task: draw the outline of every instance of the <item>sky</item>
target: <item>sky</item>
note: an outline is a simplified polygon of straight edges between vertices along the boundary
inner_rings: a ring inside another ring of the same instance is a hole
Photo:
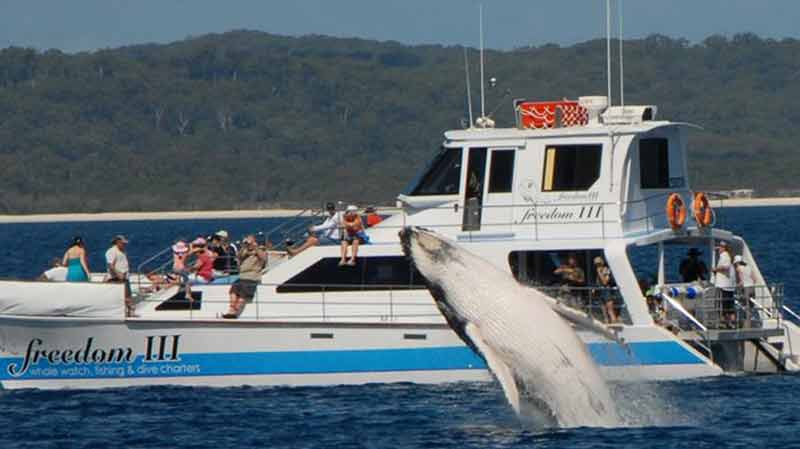
[[[335,36],[397,41],[408,44],[478,45],[478,4],[483,4],[487,47],[501,49],[549,43],[568,45],[603,36],[605,27],[604,0],[216,0],[0,0],[0,47],[21,46],[42,49],[56,48],[69,52],[86,51],[142,43],[164,43],[204,34],[239,29],[259,30],[282,35],[321,34]],[[731,35],[742,32],[753,32],[764,37],[800,37],[800,0],[612,0],[615,6],[622,2],[625,38],[637,38],[656,33],[698,42],[713,34]]]

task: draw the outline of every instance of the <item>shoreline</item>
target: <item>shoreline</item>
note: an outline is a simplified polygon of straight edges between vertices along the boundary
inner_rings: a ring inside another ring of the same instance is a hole
[[[112,221],[184,220],[197,219],[236,219],[281,218],[291,217],[300,214],[304,209],[254,209],[250,210],[224,210],[190,211],[136,212],[74,213],[40,214],[0,215],[0,224],[29,223],[85,222]],[[770,198],[732,199],[715,199],[711,201],[712,207],[718,208],[739,207],[765,207],[788,206],[800,206],[800,197],[774,197]],[[383,211],[389,213],[396,213],[397,209],[387,206]]]

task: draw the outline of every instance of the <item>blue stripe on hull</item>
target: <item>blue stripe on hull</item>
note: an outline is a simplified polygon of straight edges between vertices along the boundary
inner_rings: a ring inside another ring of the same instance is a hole
[[[17,371],[23,362],[23,357],[0,358],[0,380],[132,378],[200,376],[260,375],[345,373],[352,372],[423,371],[474,369],[486,369],[486,363],[466,346],[453,347],[393,349],[345,350],[233,353],[185,353],[176,361],[144,361],[143,356],[137,356],[130,362],[51,364],[45,359],[41,359],[20,376],[11,375],[10,365],[16,366]],[[630,352],[617,344],[593,343],[587,345],[589,352],[599,365],[612,367],[619,366],[691,364],[705,363],[675,341],[629,343]]]
[[[625,346],[609,343],[593,343],[587,344],[587,349],[597,364],[602,366],[671,365],[700,364],[705,362],[675,341],[661,341],[659,342],[633,342]]]

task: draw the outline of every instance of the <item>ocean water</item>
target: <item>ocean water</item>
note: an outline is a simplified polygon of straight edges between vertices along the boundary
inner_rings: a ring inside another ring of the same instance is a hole
[[[615,399],[627,426],[609,429],[580,428],[533,431],[515,417],[497,383],[463,383],[431,386],[406,384],[292,388],[209,388],[153,387],[76,391],[0,391],[0,448],[220,448],[224,447],[349,448],[592,448],[596,447],[633,448],[749,448],[766,446],[799,447],[796,434],[798,430],[800,375],[749,376],[738,375],[699,380],[612,385]],[[78,233],[87,240],[91,267],[102,267],[102,253],[113,234],[124,233],[131,239],[129,254],[134,266],[178,237],[189,238],[224,228],[236,236],[273,227],[280,220],[182,221],[22,224],[0,225],[0,277],[35,277],[46,267],[48,259],[61,256],[69,240]],[[800,281],[793,276],[800,261],[800,207],[722,209],[719,219],[723,227],[745,236],[768,281],[786,283],[786,304],[797,307]]]

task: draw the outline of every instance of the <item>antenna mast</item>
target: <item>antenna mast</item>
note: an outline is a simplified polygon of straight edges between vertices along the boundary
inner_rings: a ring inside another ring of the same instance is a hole
[[[480,36],[480,65],[481,87],[480,93],[481,95],[481,117],[485,117],[485,91],[484,68],[484,40],[483,17],[483,4],[479,4],[479,14]]]
[[[623,41],[623,0],[618,0],[619,16],[619,37],[620,79],[620,97],[621,105],[624,109],[625,104],[624,93],[624,64]]]
[[[467,47],[464,47],[465,77],[466,75],[466,86],[469,116],[469,127],[472,128],[474,123],[473,118],[473,107],[471,97],[471,88],[468,57],[468,52]]]
[[[613,103],[611,95],[612,95],[612,90],[611,83],[612,85],[611,74],[611,0],[606,0],[606,23],[607,57],[607,85],[608,107],[612,106]]]

